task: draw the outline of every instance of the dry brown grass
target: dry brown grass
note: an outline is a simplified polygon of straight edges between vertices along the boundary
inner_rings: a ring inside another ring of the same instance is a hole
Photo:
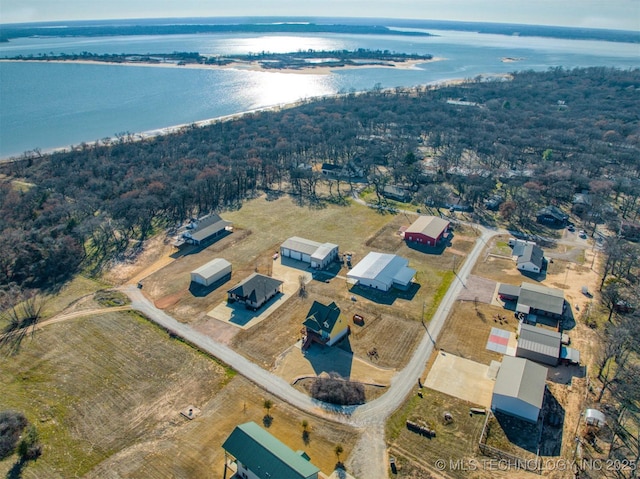
[[[222,334],[238,351],[264,367],[271,368],[277,357],[300,337],[301,325],[314,298],[326,304],[335,301],[348,319],[356,313],[367,316],[366,326],[361,330],[354,330],[351,346],[356,355],[365,359],[370,348],[377,347],[379,354],[379,365],[401,368],[408,360],[422,333],[420,322],[423,311],[430,311],[447,270],[472,248],[476,231],[470,228],[457,230],[452,247],[441,254],[429,254],[407,247],[398,233],[399,227],[411,225],[417,215],[384,214],[358,204],[347,207],[331,205],[315,209],[297,206],[289,197],[284,196],[272,201],[262,198],[247,202],[240,210],[224,214],[224,218],[234,222],[234,233],[195,254],[185,255],[144,280],[144,292],[178,319],[192,324],[202,331]],[[329,283],[313,280],[307,287],[307,299],[291,297],[269,318],[245,331],[229,332],[210,327],[212,320],[205,314],[226,299],[226,291],[253,271],[269,274],[272,270],[273,256],[284,239],[295,235],[338,244],[342,252],[352,252],[356,264],[371,250],[397,254],[407,258],[411,266],[417,270],[416,280],[418,284],[410,293],[369,294],[366,290],[353,289],[343,280],[349,270],[343,267]],[[223,257],[233,264],[232,280],[200,298],[189,291],[190,271],[216,257]]]
[[[502,355],[485,348],[492,326],[515,332],[517,328],[517,322],[512,313],[502,308],[481,303],[477,304],[477,311],[473,301],[457,301],[444,326],[437,342],[437,348],[461,357],[489,365],[492,360],[501,361]],[[506,323],[501,324],[493,320],[497,314],[507,318]]]
[[[223,477],[223,452],[220,446],[236,424],[252,420],[261,424],[265,412],[262,408],[263,398],[274,401],[272,433],[295,450],[304,449],[324,472],[331,472],[335,463],[333,449],[338,442],[344,446],[346,458],[358,436],[346,427],[301,413],[263,392],[243,378],[237,377],[229,382],[232,374],[212,360],[179,341],[171,339],[162,331],[136,315],[125,313],[113,313],[103,316],[74,320],[50,326],[37,333],[34,341],[27,341],[17,356],[2,359],[0,370],[0,409],[20,409],[37,427],[44,445],[43,457],[25,467],[24,477],[66,478],[71,477],[123,477],[149,479],[170,477]],[[203,413],[191,422],[183,418],[178,412],[190,405],[198,407]],[[311,425],[310,444],[304,444],[301,425],[303,418]],[[0,463],[0,474],[5,475],[16,458],[12,457]]]
[[[38,461],[29,464],[27,471],[35,477],[73,477],[82,475],[118,451],[133,447],[141,441],[155,440],[180,428],[182,422],[177,412],[189,404],[200,405],[221,389],[228,378],[224,368],[180,342],[169,339],[166,334],[146,321],[131,313],[112,313],[52,325],[37,333],[35,339],[24,342],[19,355],[1,358],[0,379],[2,386],[0,409],[10,408],[24,411],[29,420],[37,425],[44,447],[43,455]]]
[[[436,460],[443,459],[448,467],[450,458],[454,461],[462,459],[468,461],[476,455],[477,443],[485,418],[481,415],[469,416],[469,409],[474,405],[430,389],[423,389],[423,399],[415,395],[393,414],[387,425],[387,437],[390,443],[390,454],[394,455],[399,465],[399,477],[407,478],[430,477],[429,473],[434,473],[434,477],[440,477],[440,473],[435,467]],[[435,438],[426,438],[408,430],[405,424],[406,419],[426,422],[436,433]],[[445,477],[469,478],[469,471],[451,471],[447,468]],[[453,422],[449,424],[443,423],[443,414],[448,411],[453,417]]]
[[[301,413],[262,391],[245,379],[237,376],[218,394],[201,407],[202,415],[192,421],[183,421],[179,430],[154,440],[142,442],[113,456],[89,474],[88,478],[101,478],[117,472],[117,477],[124,477],[144,479],[181,478],[208,477],[222,479],[224,470],[224,450],[220,447],[236,425],[252,420],[263,427],[264,410],[262,406],[264,399],[272,399],[274,406],[269,413],[273,419],[268,431],[294,450],[304,450],[310,457],[312,462],[327,474],[333,470],[336,460],[333,450],[337,444],[342,444],[344,451],[343,457],[348,457],[357,439],[357,434],[347,427]],[[308,421],[310,431],[308,444],[302,439],[302,420]]]

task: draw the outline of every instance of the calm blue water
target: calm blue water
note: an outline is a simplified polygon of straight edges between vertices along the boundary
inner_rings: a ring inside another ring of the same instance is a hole
[[[47,63],[0,63],[0,157],[16,155],[35,148],[48,149],[97,140],[123,132],[142,132],[335,93],[370,89],[377,85],[384,87],[409,86],[439,82],[443,80],[528,69],[544,70],[550,67],[609,66],[624,68],[640,68],[640,45],[633,44],[476,34],[468,32],[437,32],[437,37],[368,36],[324,34],[320,35],[199,35],[19,39],[0,46],[0,57],[46,53],[157,53],[179,51],[197,51],[203,54],[245,53],[262,51],[277,52],[311,49],[320,50],[366,48],[411,53],[429,53],[444,60],[420,65],[412,70],[375,68],[336,71],[330,75],[255,72],[243,70],[212,70]],[[501,62],[502,57],[523,58],[515,63]]]

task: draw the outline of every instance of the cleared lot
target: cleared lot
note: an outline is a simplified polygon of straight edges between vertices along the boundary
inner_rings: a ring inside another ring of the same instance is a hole
[[[37,428],[44,447],[43,456],[24,467],[22,477],[67,478],[71,477],[151,479],[209,477],[222,478],[224,454],[220,446],[237,423],[252,421],[262,424],[264,398],[273,400],[271,432],[295,450],[304,450],[324,472],[331,473],[335,464],[334,445],[342,443],[347,458],[357,437],[349,428],[298,412],[202,354],[137,316],[129,313],[112,313],[94,317],[86,317],[48,326],[37,333],[35,340],[25,341],[21,352],[17,356],[0,358],[0,407],[22,411]],[[202,411],[199,416],[190,421],[180,415],[180,411],[191,405]],[[0,474],[4,477],[18,458],[14,456],[0,462]],[[311,439],[305,443],[302,435],[302,420],[308,421]]]
[[[502,329],[515,332],[517,328],[517,321],[511,312],[500,307],[479,303],[457,301],[444,326],[437,342],[437,347],[445,352],[488,365],[494,360],[500,361],[502,355],[486,349],[486,345],[493,327],[498,327]],[[501,322],[497,319],[498,315],[507,319]]]
[[[240,210],[223,214],[224,218],[234,223],[234,232],[203,250],[184,255],[144,280],[144,292],[171,315],[224,342],[264,367],[273,368],[277,357],[299,340],[302,323],[314,299],[327,304],[334,300],[349,320],[355,313],[365,317],[365,327],[352,327],[351,350],[356,357],[368,361],[373,347],[379,353],[370,361],[385,368],[401,368],[407,361],[424,331],[421,321],[423,314],[428,316],[448,285],[451,265],[460,263],[475,241],[476,230],[460,228],[456,230],[452,245],[440,254],[428,254],[406,246],[399,234],[400,227],[410,225],[417,216],[401,214],[384,214],[359,204],[353,204],[349,207],[330,205],[313,209],[296,206],[289,197],[284,196],[270,201],[263,197],[247,202]],[[288,261],[285,265],[273,258],[283,240],[295,235],[321,242],[328,241],[338,244],[342,253],[351,252],[354,265],[371,250],[403,255],[417,271],[416,284],[409,292],[373,293],[366,288],[352,287],[344,279],[348,270],[345,266],[333,269],[330,274],[319,274],[307,284],[305,297],[298,296],[299,276],[308,273],[306,264]],[[260,316],[258,321],[242,322],[250,328],[238,331],[212,323],[230,316],[229,311],[215,308],[226,308],[226,291],[254,271],[284,280],[285,293],[292,295],[268,315]],[[233,264],[232,278],[228,282],[205,294],[197,294],[189,289],[190,271],[216,257],[222,257]]]

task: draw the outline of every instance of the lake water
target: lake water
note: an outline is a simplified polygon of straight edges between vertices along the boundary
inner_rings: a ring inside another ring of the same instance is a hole
[[[265,72],[242,70],[214,70],[136,66],[9,62],[0,63],[0,157],[16,155],[35,148],[46,150],[93,141],[125,132],[143,132],[341,92],[368,90],[377,85],[387,88],[430,84],[448,80],[524,70],[543,70],[558,66],[567,68],[593,66],[640,68],[640,46],[636,44],[479,34],[473,32],[432,31],[437,36],[422,37],[327,34],[305,35],[256,35],[241,34],[101,37],[93,38],[22,38],[0,45],[0,57],[61,53],[169,53],[175,51],[196,51],[204,55],[259,52],[284,52],[310,49],[323,50],[367,48],[409,53],[430,54],[443,60],[419,65],[412,69],[371,68],[338,70],[329,75]],[[503,57],[520,58],[516,63],[502,62]]]

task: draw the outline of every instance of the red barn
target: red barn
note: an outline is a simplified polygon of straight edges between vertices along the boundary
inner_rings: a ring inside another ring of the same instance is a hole
[[[441,241],[448,236],[449,221],[433,216],[421,216],[404,232],[404,237],[405,241],[418,243],[430,246],[435,246]]]

